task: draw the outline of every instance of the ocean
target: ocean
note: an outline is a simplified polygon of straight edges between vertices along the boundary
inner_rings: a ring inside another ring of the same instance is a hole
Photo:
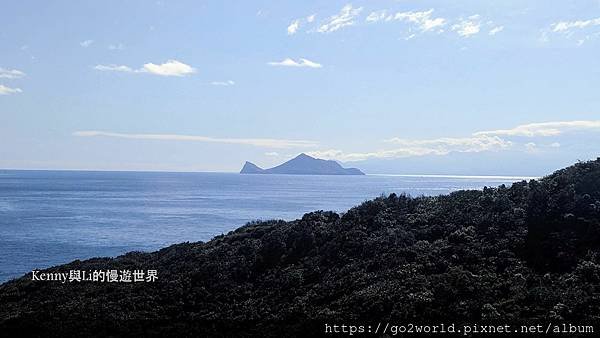
[[[207,241],[216,235],[225,234],[249,221],[275,219],[293,220],[313,210],[330,210],[342,212],[366,200],[388,193],[406,193],[413,196],[446,194],[460,189],[477,189],[511,183],[521,179],[512,177],[408,176],[312,176],[290,175],[243,175],[232,173],[103,172],[83,171],[34,171],[0,170],[0,283],[20,276],[32,270],[92,257],[116,256],[132,250],[153,251],[168,245],[182,242]]]

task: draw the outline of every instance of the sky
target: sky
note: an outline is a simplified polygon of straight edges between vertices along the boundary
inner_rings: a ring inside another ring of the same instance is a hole
[[[238,171],[246,159],[266,168],[290,159],[301,152],[365,169],[369,173],[421,174],[541,174],[579,160],[595,159],[600,153],[600,1],[385,1],[25,1],[2,1],[0,40],[0,169],[151,170],[180,171]]]

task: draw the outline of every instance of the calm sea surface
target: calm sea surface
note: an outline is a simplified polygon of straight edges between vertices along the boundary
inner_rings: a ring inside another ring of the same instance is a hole
[[[0,170],[0,282],[25,274],[35,268],[43,268],[79,259],[102,256],[114,256],[133,250],[152,251],[171,244],[187,241],[206,241],[217,235],[230,231],[252,220],[280,219],[291,220],[313,210],[326,210],[343,211],[364,201],[383,194],[405,192],[413,196],[446,194],[452,191],[511,183],[518,178],[494,177],[343,176],[247,175],[224,173],[95,172],[73,171],[24,171]]]

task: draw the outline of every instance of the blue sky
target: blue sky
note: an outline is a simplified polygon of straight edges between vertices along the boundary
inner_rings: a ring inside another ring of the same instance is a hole
[[[3,25],[0,35],[0,168],[55,169],[237,171],[246,159],[263,166],[275,165],[302,152],[370,168],[371,172],[411,173],[397,163],[459,158],[485,159],[493,173],[494,159],[520,167],[525,159],[546,165],[538,170],[552,169],[580,159],[595,158],[600,153],[595,146],[600,138],[600,1],[476,1],[127,1],[30,1],[4,2],[0,15]],[[444,168],[411,167],[411,171],[445,173]]]

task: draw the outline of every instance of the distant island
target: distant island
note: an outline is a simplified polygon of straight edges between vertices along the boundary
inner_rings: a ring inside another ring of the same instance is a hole
[[[263,169],[252,163],[247,161],[244,165],[239,174],[285,174],[308,175],[365,175],[363,172],[356,168],[343,168],[338,162],[331,160],[326,160],[314,158],[308,155],[301,153],[301,154],[290,160],[278,166],[268,169]]]

